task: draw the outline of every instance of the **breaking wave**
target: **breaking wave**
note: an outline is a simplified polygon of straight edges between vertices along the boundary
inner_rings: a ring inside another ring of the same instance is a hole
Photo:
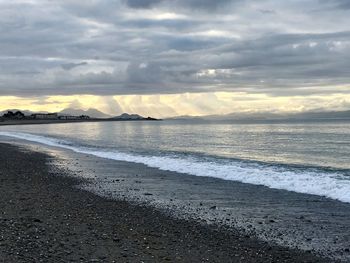
[[[314,195],[323,196],[345,202],[350,203],[350,177],[340,171],[327,171],[320,169],[304,168],[306,169],[296,169],[285,165],[266,165],[244,161],[234,160],[227,160],[225,161],[213,159],[209,160],[204,160],[195,156],[191,157],[178,155],[169,155],[159,156],[131,154],[109,149],[88,147],[69,141],[51,137],[35,135],[27,133],[13,132],[0,132],[0,135],[31,141],[46,145],[68,149],[78,153],[82,153],[113,160],[131,162],[144,164],[150,167],[157,168],[163,170],[176,172],[198,176],[211,177],[257,185],[263,185],[270,188],[279,189]]]

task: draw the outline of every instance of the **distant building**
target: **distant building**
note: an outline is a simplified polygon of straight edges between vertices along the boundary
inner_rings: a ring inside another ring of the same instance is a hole
[[[75,120],[79,118],[76,116],[59,116],[58,119],[63,120]]]
[[[78,117],[80,117],[80,119],[90,119],[90,117],[86,115],[82,115]]]
[[[58,114],[56,113],[51,113],[45,114],[39,113],[37,114],[33,114],[30,116],[34,119],[44,120],[48,120],[49,118],[49,120],[58,119]]]
[[[63,116],[59,116],[58,119],[63,120],[79,120],[86,119],[90,119],[90,117],[86,115],[77,116],[73,116],[65,115]]]

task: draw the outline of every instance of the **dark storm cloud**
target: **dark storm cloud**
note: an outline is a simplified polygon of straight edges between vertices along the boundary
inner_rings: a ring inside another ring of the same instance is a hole
[[[147,94],[213,91],[242,91],[253,93],[293,95],[306,94],[309,86],[313,93],[332,93],[332,88],[321,87],[350,84],[350,37],[347,1],[337,0],[284,1],[270,0],[263,1],[225,0],[214,1],[204,0],[155,0],[141,1],[133,0],[49,1],[29,1],[16,0],[0,3],[0,95],[18,95],[22,96],[84,94],[111,95],[118,94]]]

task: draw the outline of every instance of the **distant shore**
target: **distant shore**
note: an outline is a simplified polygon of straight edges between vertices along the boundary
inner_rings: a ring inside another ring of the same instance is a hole
[[[44,124],[50,124],[67,123],[71,123],[92,122],[112,122],[139,121],[161,121],[161,119],[146,119],[148,118],[142,119],[115,119],[111,118],[107,119],[97,118],[92,118],[88,119],[82,119],[62,120],[51,119],[43,120],[38,120],[34,119],[32,120],[28,119],[24,120],[0,120],[0,126],[17,125],[25,125]]]
[[[91,262],[229,262],[329,262],[328,260],[319,258],[310,253],[269,244],[238,233],[201,224],[197,222],[172,218],[148,207],[134,205],[125,201],[109,200],[74,187],[82,181],[67,176],[68,174],[55,166],[47,164],[51,156],[18,148],[9,144],[0,144],[0,163],[4,164],[0,167],[0,204],[2,208],[0,218],[0,257],[3,262],[46,262],[50,261]]]

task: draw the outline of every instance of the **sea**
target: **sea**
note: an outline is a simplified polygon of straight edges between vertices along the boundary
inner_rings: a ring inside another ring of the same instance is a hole
[[[142,164],[157,169],[202,177],[211,177],[220,179],[224,181],[232,181],[306,194],[321,196],[350,204],[350,121],[271,123],[255,123],[244,124],[240,123],[178,120],[158,121],[87,122],[77,123],[34,125],[0,126],[0,136],[10,137],[66,149],[76,152],[111,160],[122,161]]]

